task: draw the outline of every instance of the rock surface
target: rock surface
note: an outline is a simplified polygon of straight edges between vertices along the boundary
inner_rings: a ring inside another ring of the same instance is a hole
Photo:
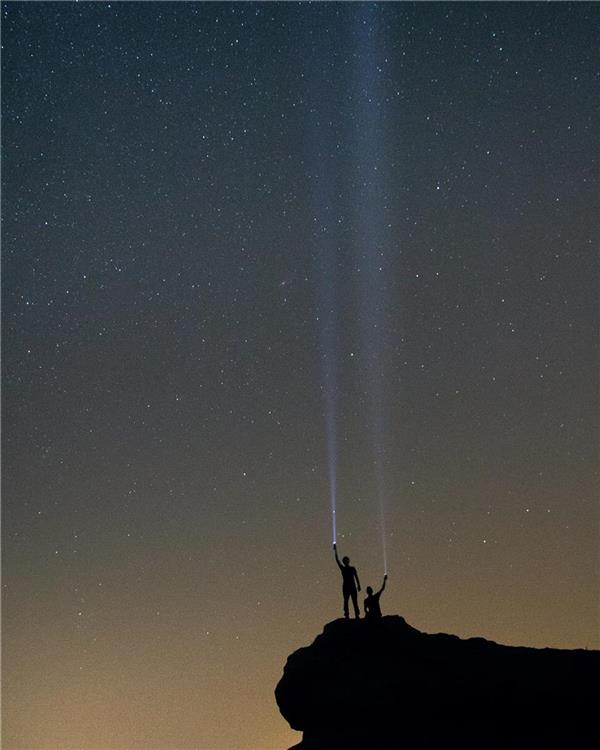
[[[389,616],[373,623],[363,620],[337,620],[325,626],[312,645],[292,653],[274,693],[281,713],[293,729],[304,732],[297,750],[391,750],[403,748],[459,748],[463,750],[580,749],[600,747],[598,727],[598,679],[600,675],[600,651],[544,649],[505,646],[479,638],[461,640],[457,636],[424,634],[408,625],[401,616]]]

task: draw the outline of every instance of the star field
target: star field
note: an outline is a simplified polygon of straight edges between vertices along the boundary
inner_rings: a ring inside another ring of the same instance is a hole
[[[322,328],[336,320],[328,355],[335,364],[338,547],[352,558],[364,585],[377,585],[382,574],[376,474],[383,473],[389,581],[381,607],[421,629],[540,647],[598,647],[597,122],[595,6],[584,3],[2,3],[3,379],[3,746],[11,750],[165,750],[266,750],[299,741],[278,714],[272,693],[288,655],[341,613],[340,580],[332,557]]]

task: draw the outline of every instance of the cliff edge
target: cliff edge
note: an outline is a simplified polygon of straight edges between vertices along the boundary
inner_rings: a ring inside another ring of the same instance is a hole
[[[600,747],[597,712],[600,651],[543,649],[505,646],[479,638],[463,640],[453,635],[421,633],[398,616],[388,616],[372,623],[365,620],[337,620],[328,624],[312,644],[290,655],[274,694],[280,711],[292,728],[303,732],[303,739],[296,750],[391,750],[405,748],[459,748],[463,750],[580,749]]]

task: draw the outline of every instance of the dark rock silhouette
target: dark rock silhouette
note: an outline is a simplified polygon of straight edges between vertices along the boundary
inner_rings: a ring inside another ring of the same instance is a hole
[[[597,705],[600,651],[545,649],[503,646],[479,637],[461,641],[457,636],[424,634],[408,625],[401,616],[388,616],[372,621],[339,619],[327,625],[312,644],[291,654],[274,693],[280,710],[293,729],[303,731],[303,739],[295,750],[386,750],[422,748],[473,750],[560,750],[582,750],[600,746]]]

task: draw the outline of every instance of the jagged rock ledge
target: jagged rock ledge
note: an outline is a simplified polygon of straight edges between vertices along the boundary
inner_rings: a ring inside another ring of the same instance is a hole
[[[297,650],[289,657],[275,694],[279,709],[292,728],[303,732],[303,739],[296,750],[384,750],[426,748],[471,750],[555,750],[583,750],[600,746],[597,711],[600,651],[543,649],[504,646],[481,638],[461,639],[454,635],[421,633],[398,616],[387,616],[373,623],[363,620],[337,620],[329,623],[310,646]]]

